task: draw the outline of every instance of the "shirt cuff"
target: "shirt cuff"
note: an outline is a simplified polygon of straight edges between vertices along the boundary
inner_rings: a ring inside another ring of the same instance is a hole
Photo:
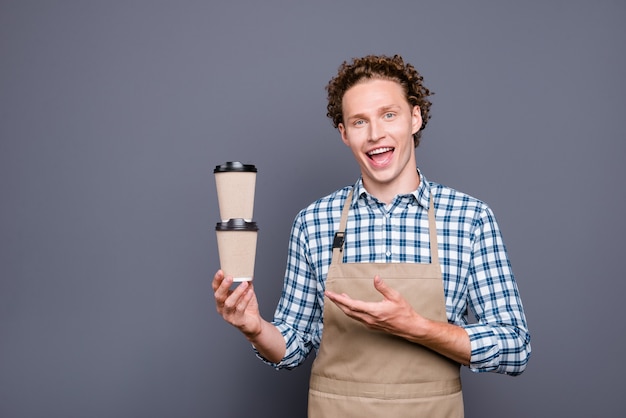
[[[291,365],[292,361],[289,360],[293,357],[295,350],[293,349],[294,343],[297,349],[297,343],[295,342],[295,338],[288,338],[289,328],[283,324],[274,324],[281,333],[282,334],[286,344],[286,350],[285,355],[279,363],[275,363],[268,360],[261,355],[254,345],[252,345],[253,350],[256,356],[266,364],[272,367],[277,370],[284,368],[288,369],[296,366]]]
[[[471,345],[470,370],[474,372],[489,372],[497,370],[500,364],[500,352],[498,340],[491,327],[478,324],[473,324],[464,327],[469,336]]]
[[[272,367],[277,370],[279,370],[283,367],[282,364],[283,360],[279,363],[274,363],[264,358],[252,344],[252,348],[257,358],[258,358],[266,364]]]

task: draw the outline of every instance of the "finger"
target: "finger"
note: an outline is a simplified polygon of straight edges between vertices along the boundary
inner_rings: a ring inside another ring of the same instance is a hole
[[[394,288],[389,287],[378,275],[374,277],[374,286],[378,292],[382,294],[386,299],[395,299],[400,295]]]
[[[332,299],[333,301],[346,307],[349,309],[357,311],[362,310],[368,305],[368,303],[360,300],[354,299],[345,293],[340,294],[333,294]]]
[[[229,295],[224,302],[224,308],[228,311],[233,311],[237,310],[245,295],[248,288],[248,282],[243,282],[237,286]]]
[[[214,293],[219,288],[221,284],[224,279],[224,274],[223,272],[220,268],[215,274],[212,282],[212,286]]]
[[[255,295],[254,290],[252,284],[250,284],[247,290],[243,296],[242,298],[242,302],[240,302],[244,304],[244,310],[246,309],[251,301]]]
[[[344,294],[339,295],[331,293],[331,295],[329,295],[329,299],[339,307],[345,313],[357,313],[366,312],[369,305],[368,303],[350,298],[348,295]]]
[[[341,304],[345,305],[350,298],[345,293],[341,295],[330,291],[325,291],[325,295],[332,301],[337,304]]]
[[[241,293],[239,297],[239,301],[237,305],[237,310],[245,311],[254,294],[251,282],[242,282],[236,290],[241,290]]]
[[[214,292],[214,296],[218,305],[223,305],[229,296],[233,293],[230,289],[232,282],[232,276],[227,276],[222,279],[218,288]]]
[[[223,279],[223,272],[220,270],[218,270],[215,274],[212,281],[212,288],[214,292],[215,292],[221,283],[221,282]]]

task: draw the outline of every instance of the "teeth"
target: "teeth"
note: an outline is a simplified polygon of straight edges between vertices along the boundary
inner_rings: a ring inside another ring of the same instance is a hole
[[[388,147],[384,148],[380,148],[373,150],[368,153],[369,156],[375,155],[394,150],[392,149],[394,148]]]

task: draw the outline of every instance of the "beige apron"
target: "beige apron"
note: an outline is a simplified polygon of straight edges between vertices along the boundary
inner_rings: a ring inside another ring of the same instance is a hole
[[[455,418],[464,416],[459,364],[425,347],[385,333],[371,330],[345,315],[336,305],[326,298],[323,312],[324,328],[319,350],[311,371],[308,411],[310,417],[338,418],[359,417],[402,417]],[[415,263],[342,263],[342,242],[334,247],[332,261],[327,275],[326,288],[337,293],[345,293],[356,299],[379,302],[382,298],[373,285],[373,277],[378,274],[387,285],[399,291],[418,313],[430,319],[447,322],[442,276],[439,262],[433,200],[431,195],[428,215],[431,255],[431,264]],[[344,206],[338,236],[343,238],[352,196],[351,192]]]

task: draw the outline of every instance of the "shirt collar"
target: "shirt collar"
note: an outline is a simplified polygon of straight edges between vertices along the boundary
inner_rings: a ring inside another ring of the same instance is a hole
[[[430,185],[426,178],[424,177],[419,168],[416,168],[420,177],[420,183],[417,189],[409,194],[413,196],[413,201],[428,210],[430,202],[430,198],[431,194],[430,189]],[[371,201],[375,198],[368,193],[364,186],[362,177],[360,177],[354,185],[354,191],[351,204],[353,208],[358,203],[361,198],[365,202]]]
[[[432,195],[431,191],[430,184],[426,178],[422,173],[419,168],[417,168],[420,178],[420,183],[416,191],[413,193],[418,204],[427,210],[429,209],[430,199]]]

